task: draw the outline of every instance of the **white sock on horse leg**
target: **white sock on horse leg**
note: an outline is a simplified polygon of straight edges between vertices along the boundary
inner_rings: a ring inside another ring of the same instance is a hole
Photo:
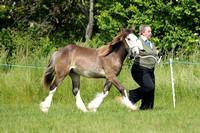
[[[84,112],[88,112],[81,98],[80,94],[80,90],[79,90],[76,96],[76,104],[79,109]]]
[[[125,92],[125,96],[123,96],[122,103],[127,106],[130,111],[134,111],[137,110],[137,106],[134,104],[132,104],[127,95],[126,90],[123,92]]]
[[[44,112],[48,112],[49,107],[50,107],[53,96],[56,91],[57,87],[53,90],[51,92],[50,90],[48,97],[46,97],[46,99],[42,102],[40,104],[40,110]]]
[[[97,108],[99,107],[102,102],[104,98],[106,98],[109,92],[110,91],[106,91],[105,95],[102,91],[102,93],[99,93],[97,94],[95,99],[88,104],[88,107],[91,111],[96,112]]]

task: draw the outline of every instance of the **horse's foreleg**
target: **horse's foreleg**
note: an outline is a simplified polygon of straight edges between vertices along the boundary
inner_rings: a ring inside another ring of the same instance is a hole
[[[120,100],[122,104],[126,105],[129,110],[133,111],[137,110],[137,106],[134,104],[132,104],[127,95],[127,93],[125,89],[118,80],[116,76],[112,76],[114,77],[110,77],[109,79],[112,84],[119,90],[122,96],[122,98]]]
[[[80,94],[80,90],[78,90],[78,91],[75,97],[76,97],[76,104],[79,109],[84,112],[88,112],[88,111],[85,106],[81,98]]]
[[[132,103],[129,99],[127,95],[126,90],[124,90],[125,94],[125,96],[122,96],[122,101],[121,99],[122,104],[126,105],[130,111],[134,111],[137,110],[137,105],[136,104],[132,104]]]
[[[102,102],[104,98],[106,98],[109,92],[112,85],[112,83],[107,80],[106,81],[106,82],[104,86],[104,91],[101,93],[97,94],[95,99],[88,104],[88,107],[90,111],[96,112],[96,111]]]
[[[80,86],[80,75],[77,74],[73,72],[69,72],[71,73],[69,74],[72,80],[73,88],[73,93],[76,99],[76,104],[79,109],[84,112],[88,112],[81,98],[80,93],[80,88],[79,90]]]

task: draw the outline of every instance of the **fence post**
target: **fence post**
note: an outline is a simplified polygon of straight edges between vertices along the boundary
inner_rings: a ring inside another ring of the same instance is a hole
[[[170,62],[171,74],[172,87],[173,99],[174,109],[175,107],[175,93],[174,84],[173,71],[172,62],[172,58],[170,58]]]

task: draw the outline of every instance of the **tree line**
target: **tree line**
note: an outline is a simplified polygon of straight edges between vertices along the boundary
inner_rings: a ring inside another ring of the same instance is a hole
[[[95,0],[36,0],[0,0],[0,47],[1,51],[8,51],[10,57],[11,55],[22,47],[26,50],[30,50],[37,54],[38,49],[40,49],[43,55],[47,55],[53,48],[59,48],[71,43],[86,42],[86,46],[91,47],[99,47],[108,43],[118,34],[120,27],[131,29],[134,25],[136,28],[136,34],[138,37],[138,28],[140,24],[149,24],[153,31],[152,39],[160,51],[161,49],[166,55],[170,52],[177,54],[181,52],[186,55],[191,54],[194,49],[200,50],[199,49],[200,16],[200,3],[196,0],[125,0]]]

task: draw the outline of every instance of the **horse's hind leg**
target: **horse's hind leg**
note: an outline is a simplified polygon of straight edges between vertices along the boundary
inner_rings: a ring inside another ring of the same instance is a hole
[[[48,112],[49,109],[52,101],[53,96],[62,80],[65,78],[68,73],[69,72],[63,71],[61,72],[57,72],[56,77],[53,83],[50,87],[50,91],[48,97],[46,97],[46,99],[42,102],[40,103],[40,107],[41,111],[46,112]]]
[[[54,82],[50,87],[50,91],[48,97],[46,97],[46,98],[41,104],[40,102],[40,107],[41,111],[46,112],[48,112],[48,110],[50,107],[53,96],[56,91],[58,86],[60,85],[56,83],[59,81],[57,80],[56,78]]]
[[[112,85],[112,83],[107,80],[106,81],[106,82],[104,86],[104,91],[101,93],[97,94],[95,99],[88,104],[88,107],[90,111],[96,112],[97,108],[98,109],[104,98],[106,98],[109,92]]]
[[[72,80],[73,87],[73,91],[72,89],[74,95],[76,99],[76,104],[79,109],[84,112],[88,112],[81,98],[80,93],[80,88],[79,90],[80,86],[80,75],[77,74],[73,72],[69,72],[71,73],[69,74]]]

